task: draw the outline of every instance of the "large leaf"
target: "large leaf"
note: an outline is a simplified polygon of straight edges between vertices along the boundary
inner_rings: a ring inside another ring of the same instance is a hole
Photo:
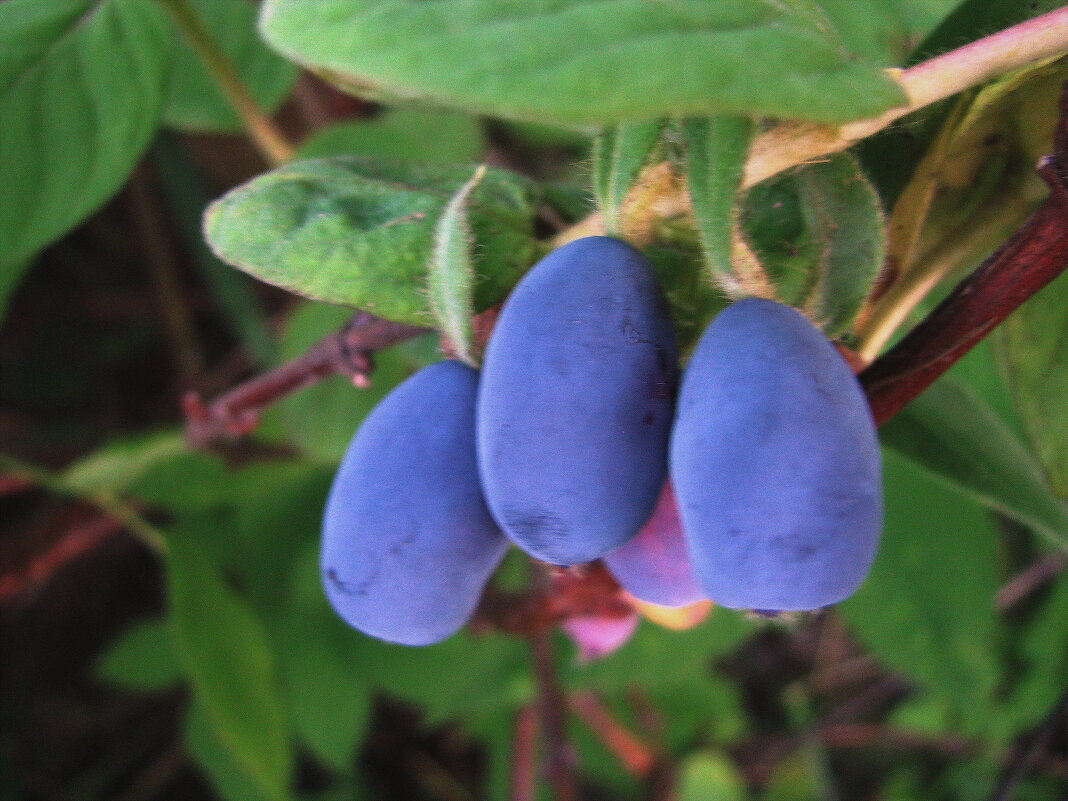
[[[252,779],[260,792],[271,800],[287,798],[293,759],[288,728],[275,668],[264,630],[243,600],[226,583],[219,567],[199,541],[197,533],[189,527],[174,530],[168,539],[167,568],[173,632],[177,651],[214,736],[224,746],[230,760]]]
[[[335,627],[321,626],[321,617],[294,608],[283,619],[279,633],[281,645],[279,653],[286,697],[296,733],[317,757],[341,772],[351,771],[357,749],[370,721],[372,700],[370,689],[350,662],[345,642],[336,636]]]
[[[214,787],[219,796],[227,801],[278,801],[279,797],[268,794],[248,773],[244,766],[236,761],[232,752],[221,738],[203,704],[194,701],[187,712],[184,730],[184,742],[191,755]]]
[[[299,162],[268,173],[234,190],[207,209],[205,225],[208,240],[219,257],[265,281],[315,299],[359,307],[386,318],[418,324],[433,324],[426,292],[427,266],[433,246],[434,229],[450,200],[471,176],[470,168],[390,164],[355,158],[337,158],[328,160]],[[537,256],[537,247],[531,235],[535,197],[529,181],[503,170],[490,169],[470,195],[468,212],[475,243],[475,308],[481,309],[499,300]]]
[[[856,595],[838,607],[854,631],[881,661],[920,683],[924,694],[935,699],[963,726],[974,733],[982,725],[999,675],[999,647],[1000,625],[993,606],[998,585],[997,536],[988,514],[961,494],[943,489],[895,454],[885,454],[886,521],[883,539],[871,573]]]
[[[232,62],[252,96],[265,111],[274,111],[290,91],[297,77],[297,68],[265,47],[256,32],[256,8],[250,0],[189,0],[191,7],[200,18],[223,54]],[[184,36],[180,36],[180,42],[171,67],[171,82],[164,114],[164,122],[176,128],[201,131],[240,131],[243,123]]]
[[[1035,452],[1060,495],[1068,496],[1068,391],[1068,274],[1064,274],[1032,298],[1006,320],[1002,328],[1000,354],[1007,369],[1017,409]]]
[[[1034,459],[1011,430],[972,389],[945,376],[881,428],[881,438],[884,443],[953,487],[1037,530],[1062,548],[1068,549],[1068,506],[1053,494]]]
[[[0,262],[18,262],[67,231],[99,206],[122,185],[156,129],[164,101],[172,33],[158,5],[150,0],[8,0],[0,4]]]
[[[640,0],[447,0],[431,3],[396,0],[267,0],[260,26],[270,45],[357,92],[377,96],[426,99],[481,113],[564,123],[606,123],[654,118],[726,113],[775,116],[838,122],[870,116],[906,101],[901,91],[865,53],[852,51],[814,3],[780,3],[769,0],[689,0],[652,4]]]

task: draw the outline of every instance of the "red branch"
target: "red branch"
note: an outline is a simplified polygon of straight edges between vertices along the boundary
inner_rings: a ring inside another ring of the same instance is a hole
[[[623,726],[595,693],[589,691],[573,692],[569,698],[570,708],[581,721],[590,729],[631,775],[640,778],[649,777],[658,761],[656,750]]]
[[[409,338],[425,333],[426,329],[381,319],[360,311],[342,330],[321,340],[301,356],[242,384],[206,405],[195,391],[183,397],[183,409],[187,419],[186,434],[193,447],[203,447],[217,439],[238,437],[250,433],[258,424],[261,411],[290,393],[335,374],[348,375],[357,386],[365,387],[369,385],[368,377],[373,369],[373,353]]]
[[[1039,162],[1038,170],[1052,190],[1045,202],[1013,236],[963,281],[920,323],[893,348],[878,359],[859,376],[867,394],[876,422],[881,425],[902,409],[977,344],[1011,313],[1060,274],[1068,265],[1068,92],[1067,88],[1061,99],[1061,115],[1054,137],[1055,153]]]
[[[40,586],[47,582],[60,568],[77,559],[112,535],[122,531],[122,523],[108,516],[101,516],[73,529],[44,551],[34,555],[31,561],[23,568],[0,576],[0,604],[22,593]]]

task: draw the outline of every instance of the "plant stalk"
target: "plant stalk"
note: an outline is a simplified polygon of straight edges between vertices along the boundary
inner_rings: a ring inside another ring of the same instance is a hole
[[[207,27],[187,0],[158,0],[166,7],[211,76],[244,123],[250,139],[271,166],[278,166],[292,160],[295,149],[270,118],[262,111],[231,60],[218,46]]]

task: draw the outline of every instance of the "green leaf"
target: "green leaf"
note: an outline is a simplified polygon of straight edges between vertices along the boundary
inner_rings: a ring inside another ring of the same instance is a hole
[[[99,450],[71,463],[62,473],[63,480],[73,491],[84,495],[103,491],[122,492],[143,478],[157,465],[188,453],[187,445],[181,435],[175,432],[162,432],[144,436],[110,441]]]
[[[1068,410],[1065,403],[1068,392],[1068,275],[1064,274],[1032,298],[1005,321],[1000,338],[1000,356],[1008,374],[1016,407],[1034,451],[1060,495],[1068,497]],[[1068,529],[1062,528],[1061,532],[1068,541]]]
[[[258,790],[270,800],[287,798],[294,760],[284,708],[272,656],[263,628],[241,597],[227,585],[218,566],[198,539],[196,531],[190,527],[174,529],[169,537],[166,561],[173,634],[180,659],[190,679],[198,703],[202,705],[212,733],[225,748],[229,759],[254,781]]]
[[[435,227],[433,245],[428,266],[428,293],[431,309],[437,321],[439,330],[445,335],[460,360],[475,368],[478,364],[474,351],[472,320],[474,313],[473,291],[475,274],[472,255],[473,238],[468,217],[468,203],[471,194],[485,176],[486,168],[483,164],[448,202]]]
[[[463,631],[438,644],[416,648],[388,643],[368,637],[346,626],[331,609],[323,592],[318,561],[318,547],[313,547],[295,560],[291,596],[291,613],[303,615],[307,625],[332,631],[354,681],[419,706],[431,724],[461,715],[488,714],[528,702],[535,692],[529,672],[529,649],[521,639],[497,633],[474,635]]]
[[[267,0],[260,27],[270,45],[355,92],[373,96],[429,100],[479,113],[565,124],[633,121],[657,117],[720,114],[765,115],[836,122],[869,117],[906,101],[899,88],[863,53],[851,52],[827,18],[798,10],[798,5],[759,0],[688,1],[652,4],[636,0],[591,3],[586,0],[461,0],[426,3],[397,0]]]
[[[164,620],[155,620],[135,625],[126,631],[121,636],[100,659],[96,666],[97,675],[107,681],[141,690],[150,691],[166,688],[182,680],[183,674],[181,666],[175,653],[170,630]]]
[[[678,787],[676,794],[678,801],[745,801],[747,797],[745,780],[737,766],[725,755],[718,751],[704,750],[692,754],[683,761],[679,769]]]
[[[342,773],[352,772],[358,747],[370,722],[372,699],[370,689],[353,668],[345,642],[336,636],[335,628],[321,625],[322,617],[294,608],[282,621],[279,639],[282,644],[279,651],[286,698],[296,733],[318,758]]]
[[[153,0],[8,0],[0,4],[0,261],[20,262],[70,229],[97,208],[123,184],[157,128],[164,100],[172,35],[162,11]]]
[[[185,722],[184,741],[191,754],[212,784],[220,797],[226,801],[275,801],[291,798],[288,794],[281,796],[268,795],[235,759],[232,752],[220,737],[205,706],[195,700],[188,709]]]
[[[812,270],[811,287],[805,310],[817,321],[828,336],[838,335],[849,328],[883,266],[885,249],[884,216],[879,197],[852,155],[841,153],[807,166],[796,175],[802,208],[810,234],[817,244],[817,258]]]
[[[190,450],[182,435],[176,432],[162,432],[155,434],[109,441],[99,450],[84,457],[68,466],[62,473],[62,480],[70,491],[83,496],[99,493],[131,494],[150,504],[176,512],[200,512],[215,508],[228,501],[230,472],[219,458],[209,454]]]
[[[193,10],[208,29],[216,46],[231,62],[259,107],[267,113],[273,113],[290,92],[297,78],[298,70],[294,65],[275,54],[262,43],[256,31],[256,6],[248,0],[188,0]],[[185,37],[178,33],[179,42],[171,64],[171,79],[164,114],[164,123],[180,130],[223,132],[237,132],[243,129],[242,121]]]
[[[1038,531],[1063,549],[1068,549],[1068,506],[1051,491],[1037,464],[1012,431],[971,388],[944,376],[881,428],[881,438],[884,443],[944,483]]]
[[[1042,605],[1022,633],[1021,654],[1024,663],[1007,703],[1013,722],[1020,729],[1037,725],[1045,712],[1064,689],[1064,678],[1068,673],[1068,650],[1064,646],[1068,641],[1068,615],[1064,614],[1068,606],[1068,574],[1063,573],[1048,591]]]
[[[718,117],[706,119],[687,119],[681,125],[686,147],[686,172],[688,189],[706,266],[712,281],[734,299],[761,292],[765,284],[760,266],[738,247],[739,205],[743,174],[751,140],[755,131],[752,120],[745,117]]]
[[[311,298],[358,307],[390,319],[417,324],[432,324],[426,290],[427,268],[436,226],[451,199],[470,177],[469,168],[380,163],[355,157],[299,162],[276,170],[232,191],[207,209],[205,226],[208,241],[219,257],[265,281]],[[480,310],[499,300],[537,256],[538,249],[532,235],[535,200],[532,184],[517,175],[492,167],[471,194],[469,214],[476,247],[475,309]]]
[[[468,114],[424,111],[399,108],[389,110],[370,120],[348,121],[326,126],[316,131],[300,147],[297,158],[308,159],[349,155],[427,163],[464,163],[477,161],[485,145],[485,138],[480,122]]]
[[[986,723],[1000,671],[1000,639],[1003,633],[993,605],[998,586],[997,535],[988,514],[964,496],[942,488],[893,453],[885,453],[886,521],[880,549],[869,577],[854,596],[837,607],[850,626],[880,661],[920,683],[924,695],[937,700],[953,718],[947,723],[977,734]]]
[[[287,595],[278,589],[290,584],[294,558],[309,546],[318,544],[326,498],[336,469],[334,465],[315,465],[294,461],[261,461],[246,466],[231,480],[233,500],[233,524],[241,586],[246,596],[259,612],[275,614],[287,604]]]
[[[620,234],[620,215],[627,195],[642,169],[650,161],[667,120],[657,119],[633,123],[625,123],[607,128],[594,141],[592,157],[593,161],[593,185],[598,205],[602,213],[607,234]]]
[[[431,343],[431,357],[438,358],[436,337],[429,335],[376,353],[370,389],[360,389],[341,376],[330,377],[285,399],[271,413],[281,416],[281,426],[307,458],[331,465],[338,464],[361,421],[391,389],[418,369],[430,363],[425,354],[427,341]],[[306,302],[298,305],[285,322],[280,345],[280,359],[287,360],[298,357],[322,337],[336,333],[352,316],[350,310],[322,303]]]

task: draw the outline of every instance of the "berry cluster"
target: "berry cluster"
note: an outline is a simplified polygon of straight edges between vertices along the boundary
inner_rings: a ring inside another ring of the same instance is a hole
[[[775,302],[753,299],[736,302],[714,319],[695,349],[680,390],[673,330],[650,265],[638,251],[614,238],[590,237],[563,246],[536,264],[508,297],[487,348],[481,373],[449,360],[425,368],[397,387],[365,420],[344,457],[326,505],[321,563],[326,592],[345,621],[370,635],[411,646],[441,641],[465,625],[510,541],[542,561],[569,566],[602,558],[624,588],[648,603],[680,606],[706,597],[723,606],[771,611],[813,609],[843,600],[860,585],[873,559],[882,522],[880,460],[874,424],[861,388],[837,351],[800,313]]]

